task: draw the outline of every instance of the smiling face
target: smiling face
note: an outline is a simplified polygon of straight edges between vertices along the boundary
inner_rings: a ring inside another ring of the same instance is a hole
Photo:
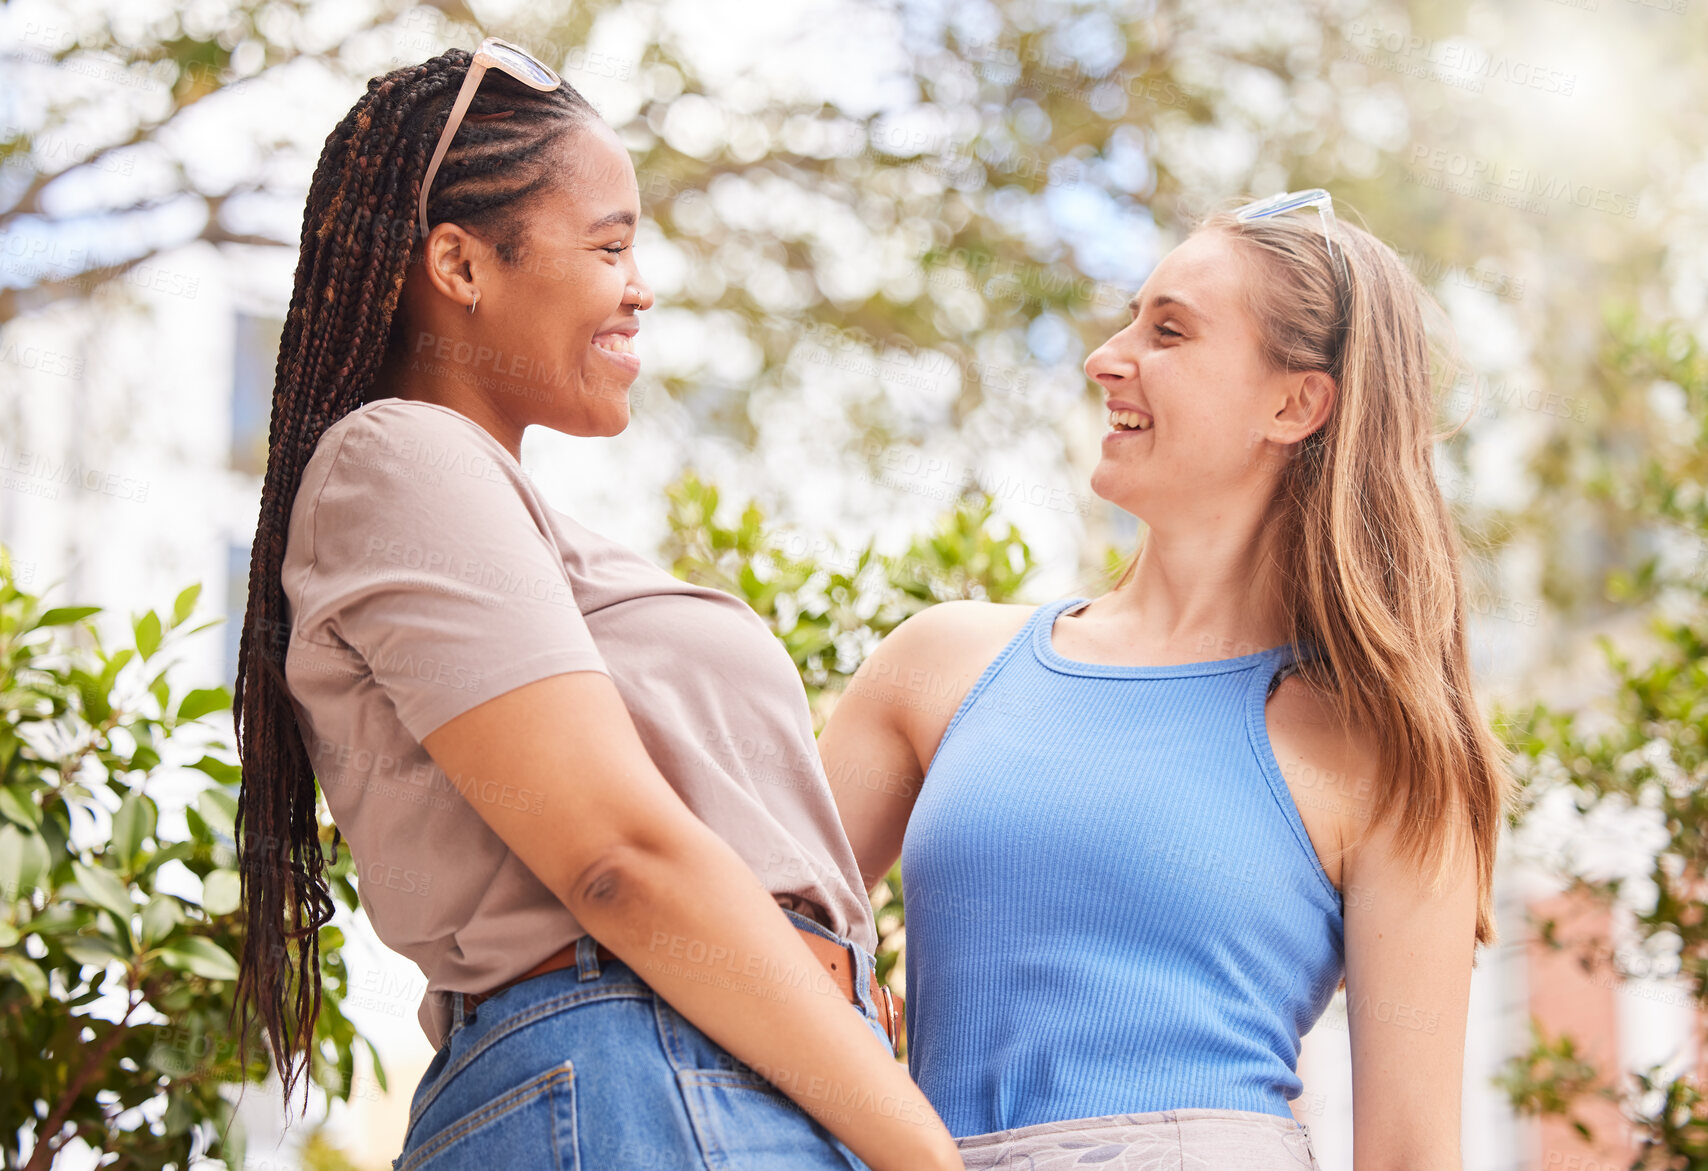
[[[1258,323],[1248,304],[1247,283],[1263,274],[1244,248],[1224,231],[1207,230],[1196,233],[1162,259],[1132,302],[1133,321],[1087,357],[1084,370],[1102,387],[1110,423],[1090,485],[1099,496],[1154,524],[1161,518],[1188,516],[1214,520],[1230,495],[1265,493],[1291,446],[1321,424],[1332,398],[1332,382],[1325,374],[1278,371],[1267,362]]]
[[[592,117],[562,139],[554,168],[517,214],[508,247],[494,248],[497,232],[480,233],[451,224],[436,225],[428,239],[426,279],[405,292],[411,320],[420,322],[411,340],[411,369],[457,385],[455,395],[517,433],[531,423],[578,436],[607,436],[621,433],[629,421],[628,392],[641,367],[634,349],[639,313],[654,302],[636,264],[633,247],[640,208],[635,174],[627,151],[608,125]]]
[[[641,368],[634,347],[639,311],[652,306],[652,293],[637,269],[633,248],[640,209],[636,176],[627,151],[606,123],[593,118],[565,141],[560,175],[531,204],[514,262],[494,269],[491,285],[484,285],[476,314],[491,313],[493,347],[524,358],[522,384],[543,395],[530,420],[575,435],[614,435],[628,423],[628,391]]]

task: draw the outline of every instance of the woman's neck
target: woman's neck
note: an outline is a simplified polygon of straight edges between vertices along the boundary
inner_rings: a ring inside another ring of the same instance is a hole
[[[1282,606],[1270,524],[1187,530],[1148,531],[1130,581],[1097,600],[1097,608],[1110,624],[1110,631],[1133,649],[1153,657],[1142,661],[1170,662],[1183,655],[1195,660],[1240,657],[1287,641],[1289,626]]]

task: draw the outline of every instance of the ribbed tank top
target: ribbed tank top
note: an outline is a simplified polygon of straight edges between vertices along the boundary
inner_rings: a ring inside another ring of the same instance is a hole
[[[1320,864],[1271,749],[1265,718],[1267,694],[1294,661],[1286,645],[1235,658],[1166,666],[1099,665],[1068,659],[1055,651],[1051,637],[1056,615],[1087,600],[1074,597],[1042,606],[973,684],[944,733],[906,829],[900,862],[906,923],[906,1008],[909,1070],[955,1137],[1061,1120],[1184,1108],[1236,1109],[1290,1116],[1300,1038],[1320,1016],[1338,985],[1344,965],[1342,903]]]

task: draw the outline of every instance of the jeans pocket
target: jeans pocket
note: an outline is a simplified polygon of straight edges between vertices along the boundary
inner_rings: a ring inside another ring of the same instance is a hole
[[[757,1075],[731,1070],[682,1069],[676,1075],[701,1155],[710,1171],[868,1171],[865,1164],[824,1127],[787,1096]]]
[[[510,1167],[540,1168],[549,1171],[581,1171],[573,1065],[565,1061],[440,1128],[402,1156],[396,1171],[489,1171]]]

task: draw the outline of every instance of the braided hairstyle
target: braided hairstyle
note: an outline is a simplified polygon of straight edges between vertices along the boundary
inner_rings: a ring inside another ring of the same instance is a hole
[[[235,829],[245,922],[236,1005],[246,1058],[250,1025],[259,1016],[288,1101],[312,1037],[320,1005],[319,930],[335,912],[325,871],[341,840],[334,830],[330,860],[319,837],[316,783],[282,669],[290,634],[281,577],[291,511],[305,466],[327,428],[368,399],[388,350],[401,344],[407,328],[397,310],[407,275],[423,254],[417,240],[417,203],[423,177],[473,56],[454,48],[433,59],[377,77],[326,140],[308,192],[293,291],[277,358],[266,472],[252,554],[233,708],[243,774]],[[435,177],[428,205],[429,225],[451,220],[491,241],[500,260],[512,263],[528,198],[554,182],[555,146],[596,114],[567,81],[551,92],[536,91],[489,69]]]

